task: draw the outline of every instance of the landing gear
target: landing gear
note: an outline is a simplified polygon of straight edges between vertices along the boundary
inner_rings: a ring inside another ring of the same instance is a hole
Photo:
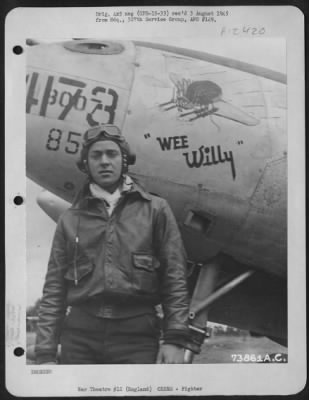
[[[240,274],[218,288],[217,289],[219,275],[222,264],[222,258],[219,256],[207,264],[201,266],[201,268],[193,294],[190,306],[189,319],[190,323],[189,327],[191,332],[191,338],[190,343],[187,344],[184,357],[184,363],[192,363],[195,354],[199,354],[205,339],[210,336],[207,328],[208,312],[211,305],[217,300],[236,287],[245,280],[249,278],[254,273],[251,269]]]

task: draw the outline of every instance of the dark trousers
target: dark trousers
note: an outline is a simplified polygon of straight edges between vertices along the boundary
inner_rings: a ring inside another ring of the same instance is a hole
[[[103,318],[99,318],[91,315],[77,308],[73,307],[71,312],[65,319],[60,340],[61,346],[61,364],[150,364],[155,363],[158,350],[159,340],[159,326],[156,314],[145,314],[128,318],[119,319]]]

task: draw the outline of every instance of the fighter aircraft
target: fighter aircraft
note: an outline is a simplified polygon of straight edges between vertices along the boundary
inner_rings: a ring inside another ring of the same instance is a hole
[[[69,41],[49,44],[28,40],[26,81],[27,87],[26,109],[27,123],[27,176],[47,190],[38,197],[40,207],[55,221],[69,205],[85,178],[76,166],[84,131],[90,127],[102,123],[112,123],[119,126],[137,156],[136,164],[130,168],[131,174],[149,191],[167,199],[177,219],[188,255],[189,281],[192,297],[190,316],[192,331],[200,344],[205,333],[206,320],[227,324],[269,337],[282,344],[287,343],[287,189],[286,74],[222,56],[160,44],[143,42],[75,39]]]

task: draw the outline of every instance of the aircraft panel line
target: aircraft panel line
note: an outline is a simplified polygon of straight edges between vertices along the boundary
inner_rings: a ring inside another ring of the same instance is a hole
[[[168,45],[152,43],[151,42],[133,41],[133,43],[137,46],[145,47],[169,52],[184,55],[188,57],[214,63],[225,66],[262,77],[285,84],[287,83],[287,78],[286,74],[252,64],[217,55],[212,54],[195,50],[189,50],[184,48],[180,48]]]

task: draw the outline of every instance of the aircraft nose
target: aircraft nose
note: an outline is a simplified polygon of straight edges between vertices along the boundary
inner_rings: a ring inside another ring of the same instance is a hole
[[[74,164],[77,160],[83,134],[89,127],[101,124],[116,124],[122,131],[126,120],[129,102],[135,76],[137,54],[135,44],[129,41],[118,41],[80,39],[62,42],[37,44],[27,48],[27,73],[26,80],[27,84],[26,103],[27,125],[27,174],[40,183],[44,175],[44,186],[52,188],[58,187],[65,198],[72,198],[73,194],[72,186],[77,186],[82,177]],[[50,173],[51,165],[62,166],[54,173]],[[43,130],[47,135],[42,135]]]

